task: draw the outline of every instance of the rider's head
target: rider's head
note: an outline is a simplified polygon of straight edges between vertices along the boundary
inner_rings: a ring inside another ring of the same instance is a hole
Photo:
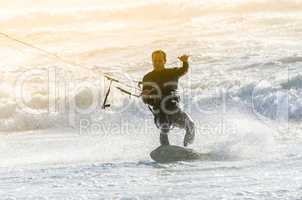
[[[152,61],[154,69],[155,70],[160,70],[164,69],[166,61],[166,54],[165,52],[161,50],[157,50],[152,53]]]

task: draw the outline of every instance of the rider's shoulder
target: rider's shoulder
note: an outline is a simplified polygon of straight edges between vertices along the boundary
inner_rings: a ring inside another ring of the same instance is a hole
[[[145,80],[151,77],[153,73],[153,71],[149,71],[146,75],[145,73],[143,80]]]
[[[147,80],[152,77],[155,72],[153,69],[152,71],[150,71],[146,74],[144,75],[143,80]]]

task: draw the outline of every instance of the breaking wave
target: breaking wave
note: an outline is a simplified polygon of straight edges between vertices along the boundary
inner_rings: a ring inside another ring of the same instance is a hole
[[[119,93],[118,91],[113,91],[112,96],[110,101],[114,102],[111,108],[107,111],[101,110],[104,94],[97,99],[97,105],[93,107],[95,93],[104,93],[104,88],[98,88],[99,91],[92,91],[96,88],[83,88],[79,90],[69,98],[65,99],[56,99],[56,103],[57,107],[64,106],[64,109],[59,109],[52,113],[49,103],[48,93],[33,93],[31,97],[25,103],[27,110],[22,109],[9,95],[9,91],[5,91],[2,86],[0,101],[0,131],[20,131],[36,129],[42,129],[54,127],[74,126],[78,126],[80,119],[97,120],[111,120],[113,115],[129,120],[134,117],[139,119],[145,117],[149,112],[139,99],[132,99]],[[234,86],[229,89],[227,95],[227,101],[233,102],[237,102],[252,109],[254,114],[269,118],[273,120],[302,120],[302,75],[299,74],[287,80],[281,81],[277,84],[273,85],[265,81],[257,83],[251,83],[240,87]],[[213,103],[213,97],[206,95],[206,100],[199,102],[204,107],[211,109],[209,102]],[[183,100],[188,104],[194,104],[194,97],[190,98],[186,95]],[[199,111],[195,109],[195,115],[200,115]],[[86,109],[90,109],[89,112],[80,112]],[[202,93],[198,93],[197,96]]]
[[[251,107],[255,113],[274,120],[301,120],[302,118],[302,74],[297,75],[287,80],[284,80],[277,84],[272,84],[267,81],[262,81],[258,83],[251,83],[243,86],[239,88],[235,87],[230,89],[229,95],[233,99]]]

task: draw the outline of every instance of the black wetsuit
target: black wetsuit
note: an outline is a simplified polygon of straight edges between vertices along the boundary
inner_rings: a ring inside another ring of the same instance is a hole
[[[189,115],[181,110],[178,105],[180,99],[177,93],[178,85],[178,79],[185,74],[188,70],[189,65],[188,62],[183,62],[183,66],[180,68],[170,68],[157,71],[154,70],[146,74],[143,79],[143,90],[153,90],[149,95],[143,95],[143,102],[149,105],[149,107],[154,115],[155,123],[161,131],[160,137],[160,141],[162,145],[166,145],[170,143],[169,142],[167,134],[173,125],[182,128],[186,129],[186,133],[184,141],[184,146],[187,146],[188,143],[192,143],[195,135],[195,131],[194,124],[192,120]]]
[[[185,74],[188,70],[189,66],[187,62],[184,62],[182,67],[180,68],[171,68],[166,69],[166,68],[160,71],[156,71],[154,70],[146,74],[143,79],[143,90],[147,90],[154,89],[151,93],[152,96],[149,96],[143,97],[143,101],[148,104],[152,106],[155,109],[159,109],[159,107],[171,108],[169,106],[173,106],[173,102],[177,103],[179,102],[179,98],[177,94],[178,83],[178,79]]]

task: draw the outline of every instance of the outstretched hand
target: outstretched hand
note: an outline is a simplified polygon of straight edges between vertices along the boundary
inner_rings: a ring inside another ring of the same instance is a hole
[[[183,62],[188,62],[189,56],[187,55],[183,55],[177,58],[179,59],[179,60]]]

